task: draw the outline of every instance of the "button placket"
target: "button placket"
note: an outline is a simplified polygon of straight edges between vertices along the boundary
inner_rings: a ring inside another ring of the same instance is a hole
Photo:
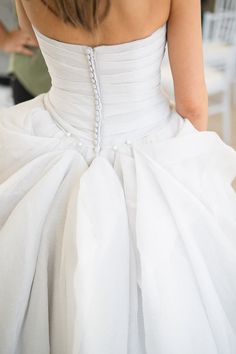
[[[89,65],[90,73],[90,77],[93,89],[94,94],[95,112],[95,117],[94,138],[94,150],[96,151],[97,155],[101,149],[101,135],[102,113],[102,105],[101,100],[100,89],[96,73],[94,50],[94,49],[90,47],[88,48],[87,49],[87,53]]]

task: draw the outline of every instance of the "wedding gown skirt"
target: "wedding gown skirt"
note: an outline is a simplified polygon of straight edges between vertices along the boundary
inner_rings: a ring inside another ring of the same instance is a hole
[[[0,115],[0,225],[0,354],[236,354],[236,194],[231,184],[236,175],[236,151],[224,143],[214,131],[197,131],[187,117],[182,117],[172,109],[160,88],[160,67],[166,44],[165,25],[146,38],[118,45],[91,47],[58,42],[36,32],[52,78],[52,90],[30,101],[2,111]]]

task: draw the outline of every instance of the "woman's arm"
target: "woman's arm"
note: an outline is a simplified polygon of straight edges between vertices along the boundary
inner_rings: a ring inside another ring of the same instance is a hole
[[[208,97],[204,74],[203,52],[202,45],[201,16],[201,5],[200,0],[172,0],[170,15],[168,22],[167,40],[168,42],[168,52],[174,83],[176,109],[179,114],[189,119],[198,130],[207,130],[208,122]]]

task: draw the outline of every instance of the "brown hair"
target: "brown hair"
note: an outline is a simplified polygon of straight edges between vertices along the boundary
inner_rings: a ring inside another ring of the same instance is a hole
[[[110,7],[110,0],[49,0],[41,0],[50,10],[64,22],[73,25],[74,27],[81,26],[86,30],[90,32],[100,24],[108,14]]]

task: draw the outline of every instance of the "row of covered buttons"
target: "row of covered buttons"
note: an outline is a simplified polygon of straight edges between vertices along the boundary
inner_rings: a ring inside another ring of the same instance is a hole
[[[87,50],[88,59],[90,72],[90,75],[93,88],[95,101],[95,123],[94,144],[94,148],[96,152],[99,152],[101,148],[101,134],[102,114],[102,107],[99,84],[97,80],[95,64],[94,51],[92,47],[88,47]]]
[[[102,113],[102,105],[100,93],[100,89],[98,83],[96,74],[95,61],[94,54],[94,50],[92,47],[88,47],[87,50],[88,61],[89,63],[90,75],[94,93],[95,101],[95,122],[94,143],[94,151],[99,152],[101,148],[101,135]],[[128,138],[125,142],[125,143],[130,145],[132,143]],[[113,150],[117,150],[118,146],[114,145],[112,146]],[[77,145],[82,146],[83,145],[82,141],[79,141]],[[66,133],[67,137],[73,135],[69,132]]]
[[[102,114],[102,105],[101,101],[100,90],[97,79],[96,74],[95,64],[94,51],[92,47],[87,47],[87,52],[90,70],[90,74],[94,92],[95,100],[95,130],[95,136],[94,140],[95,144],[95,148],[94,146],[95,151],[99,151],[101,148],[101,144],[100,146],[101,140],[101,134]],[[112,149],[117,150],[118,146],[117,145],[113,145]],[[126,140],[125,144],[131,144],[131,140]]]
[[[128,139],[125,141],[125,144],[130,145],[133,143]],[[72,133],[67,131],[66,133],[65,131],[66,136],[70,137],[72,134]],[[117,145],[113,145],[112,148],[113,150],[117,150],[118,148],[118,146]],[[80,147],[84,144],[83,143],[82,141],[78,141],[77,145],[78,143],[78,147],[79,145]]]

